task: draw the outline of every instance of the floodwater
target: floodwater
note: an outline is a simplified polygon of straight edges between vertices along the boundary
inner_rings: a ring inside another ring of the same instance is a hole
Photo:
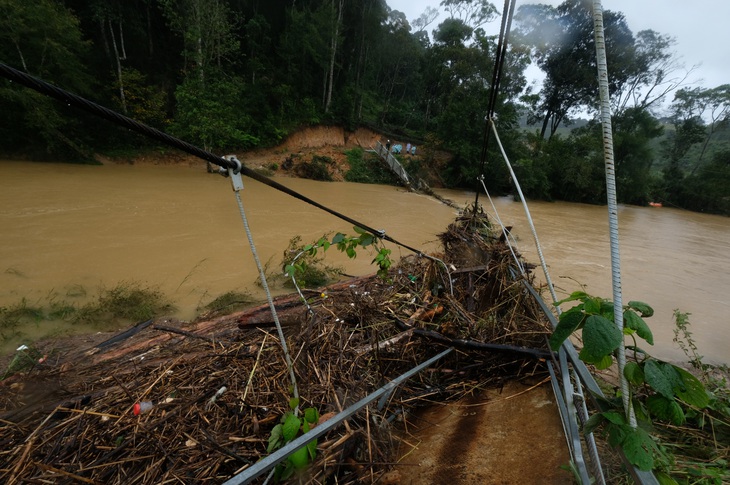
[[[120,165],[90,166],[13,162],[0,162],[0,306],[14,305],[24,297],[29,304],[75,299],[80,292],[91,295],[122,282],[138,282],[160,289],[176,303],[178,318],[191,319],[199,306],[228,291],[248,291],[261,298],[263,292],[255,283],[257,272],[229,179],[205,173],[204,166]],[[623,301],[638,300],[652,304],[657,314],[648,320],[657,340],[650,352],[666,359],[684,358],[673,342],[673,309],[690,313],[691,330],[700,352],[710,361],[730,363],[730,326],[727,316],[730,312],[730,219],[667,208],[625,207],[619,210]],[[530,202],[530,209],[554,285],[560,298],[582,286],[591,294],[611,298],[611,269],[606,208],[579,204]],[[372,227],[385,230],[395,240],[426,251],[437,249],[437,236],[455,216],[455,210],[433,199],[388,186],[320,182],[279,177],[276,181]],[[249,179],[244,179],[243,203],[260,259],[276,269],[291,238],[298,235],[308,243],[329,232],[353,233],[351,225],[302,202]],[[522,205],[506,197],[493,201],[504,224],[512,227],[521,251],[528,261],[539,263]],[[325,262],[342,267],[347,274],[372,273],[371,256],[362,251],[353,261],[330,249]],[[26,329],[9,340],[5,348],[48,331],[39,327]],[[438,192],[462,206],[475,198],[471,193],[445,190]],[[395,258],[410,252],[391,246]],[[490,213],[494,213],[486,196],[479,198]]]

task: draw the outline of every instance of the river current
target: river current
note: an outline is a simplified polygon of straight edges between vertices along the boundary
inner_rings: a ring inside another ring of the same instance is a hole
[[[90,294],[128,280],[159,288],[175,302],[178,318],[191,319],[199,306],[230,290],[248,291],[261,298],[261,289],[255,284],[257,273],[229,179],[205,173],[204,167],[165,165],[115,165],[91,166],[0,161],[0,306],[10,306],[25,298],[29,304],[65,299],[80,292]],[[649,351],[662,358],[681,360],[684,356],[673,341],[673,309],[690,313],[691,331],[702,355],[710,362],[730,362],[730,252],[730,219],[668,208],[622,206],[619,211],[619,227],[623,301],[638,300],[651,304],[657,312],[648,321],[657,341]],[[567,203],[529,202],[529,207],[558,297],[584,287],[589,294],[612,298],[607,207]],[[437,237],[455,217],[456,210],[432,198],[389,186],[323,182],[277,177],[278,182],[371,227],[384,230],[395,239],[421,250],[438,250]],[[353,233],[350,225],[322,211],[244,177],[243,203],[260,259],[276,268],[291,238],[298,235],[307,243],[327,233]],[[504,225],[512,226],[522,255],[540,269],[535,246],[522,205],[504,196],[493,201]],[[342,266],[349,275],[373,272],[368,253],[351,261],[330,250],[326,262]],[[4,350],[50,331],[39,324],[6,339]],[[474,193],[444,190],[438,193],[462,206],[474,201]],[[479,199],[489,213],[494,213],[486,195]],[[396,258],[409,252],[391,246]]]

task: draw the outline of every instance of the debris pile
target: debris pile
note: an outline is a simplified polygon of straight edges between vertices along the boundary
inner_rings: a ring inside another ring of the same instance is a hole
[[[128,484],[178,483],[221,483],[267,455],[272,430],[291,408],[292,388],[268,304],[211,320],[174,325],[159,319],[127,337],[85,349],[53,355],[29,371],[13,375],[0,383],[0,480],[4,483],[32,482]],[[274,300],[293,359],[300,397],[299,409],[316,408],[318,424],[449,346],[457,350],[400,386],[381,407],[375,402],[319,440],[313,463],[296,474],[304,482],[363,483],[378,479],[393,461],[394,429],[416,407],[470,395],[521,375],[543,372],[548,325],[524,285],[510,248],[481,211],[467,210],[440,236],[444,252],[431,259],[411,255],[392,268],[386,281],[373,275],[305,292],[311,311],[294,295]]]

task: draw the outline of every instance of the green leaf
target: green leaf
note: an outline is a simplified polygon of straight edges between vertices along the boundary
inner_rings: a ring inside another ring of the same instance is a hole
[[[647,432],[640,428],[631,429],[627,432],[621,445],[626,456],[632,464],[641,470],[646,471],[653,469],[654,465],[653,453],[656,447],[651,437]]]
[[[346,236],[342,233],[339,233],[339,232],[333,237],[332,242],[332,244],[338,244],[344,241],[345,237]]]
[[[356,258],[356,252],[353,248],[349,247],[346,249],[346,253],[348,257],[352,259]]]
[[[599,360],[595,362],[594,363],[596,369],[600,370],[604,370],[610,368],[613,363],[613,358],[611,354],[608,354],[604,356]]]
[[[666,421],[668,421],[677,426],[682,425],[685,421],[685,415],[681,408],[674,399],[668,399],[660,395],[651,395],[646,400],[646,405],[650,413],[657,418]]]
[[[602,413],[597,413],[590,416],[583,426],[583,434],[587,435],[591,433],[606,420]]]
[[[677,481],[674,480],[671,476],[666,473],[661,471],[655,470],[654,473],[660,485],[679,485]]]
[[[651,345],[654,345],[653,335],[650,329],[642,317],[635,313],[632,309],[628,309],[623,314],[625,326],[635,331],[644,340]]]
[[[633,384],[638,386],[643,384],[645,380],[644,377],[644,373],[639,364],[635,362],[628,362],[624,367],[624,375],[629,382]]]
[[[604,418],[610,422],[615,424],[622,425],[626,424],[626,420],[623,414],[613,411],[607,411],[600,414],[604,417]]]
[[[374,243],[375,238],[370,234],[364,234],[360,236],[360,244],[361,246],[366,247]]]
[[[672,366],[678,374],[681,384],[681,385],[674,388],[675,393],[680,399],[688,404],[701,408],[705,408],[709,404],[710,400],[709,396],[703,384],[695,377],[687,371],[677,366]]]
[[[280,447],[281,440],[282,436],[282,424],[277,424],[272,430],[268,442],[267,453],[270,453]]]
[[[586,320],[582,333],[584,346],[579,357],[587,362],[592,363],[600,362],[604,356],[610,354],[623,343],[623,334],[614,324],[602,316],[596,315],[590,315]]]
[[[367,231],[357,226],[353,226],[353,230],[358,234],[363,235],[363,234],[367,234]]]
[[[304,412],[304,417],[306,421],[313,424],[319,421],[319,414],[317,410],[314,408],[307,408]]]
[[[289,456],[289,460],[297,470],[306,467],[309,462],[309,454],[307,446],[303,446]]]
[[[296,409],[299,405],[300,400],[297,398],[292,397],[289,402],[289,406],[291,410],[292,410]]]
[[[567,298],[553,303],[554,306],[559,306],[567,302],[579,300],[582,301],[586,301],[584,300],[590,296],[586,293],[581,291],[571,293]]]
[[[580,327],[584,320],[585,316],[580,310],[581,309],[573,308],[561,314],[559,322],[549,340],[551,349],[557,351],[565,340],[576,330]]]
[[[313,460],[316,458],[317,448],[317,441],[316,439],[311,441],[306,446],[310,456],[311,460]]]
[[[640,313],[642,317],[646,317],[647,318],[653,316],[654,312],[653,308],[647,304],[639,301],[628,301],[628,307]]]
[[[587,298],[584,303],[583,308],[585,313],[591,315],[596,314],[600,314],[601,305],[602,301],[600,298]]]
[[[299,431],[301,424],[301,420],[292,413],[288,413],[288,415],[283,425],[282,432],[283,439],[287,443],[291,441],[295,438]]]
[[[646,382],[650,387],[663,396],[668,399],[673,400],[674,398],[673,386],[671,381],[663,371],[661,363],[653,359],[645,361],[643,370],[644,372]]]

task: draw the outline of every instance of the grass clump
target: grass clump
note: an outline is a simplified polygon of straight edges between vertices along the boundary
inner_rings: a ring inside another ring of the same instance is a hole
[[[229,291],[217,297],[199,309],[204,311],[200,318],[211,318],[217,316],[222,315],[241,310],[248,307],[255,301],[252,296],[248,293],[237,291]]]

